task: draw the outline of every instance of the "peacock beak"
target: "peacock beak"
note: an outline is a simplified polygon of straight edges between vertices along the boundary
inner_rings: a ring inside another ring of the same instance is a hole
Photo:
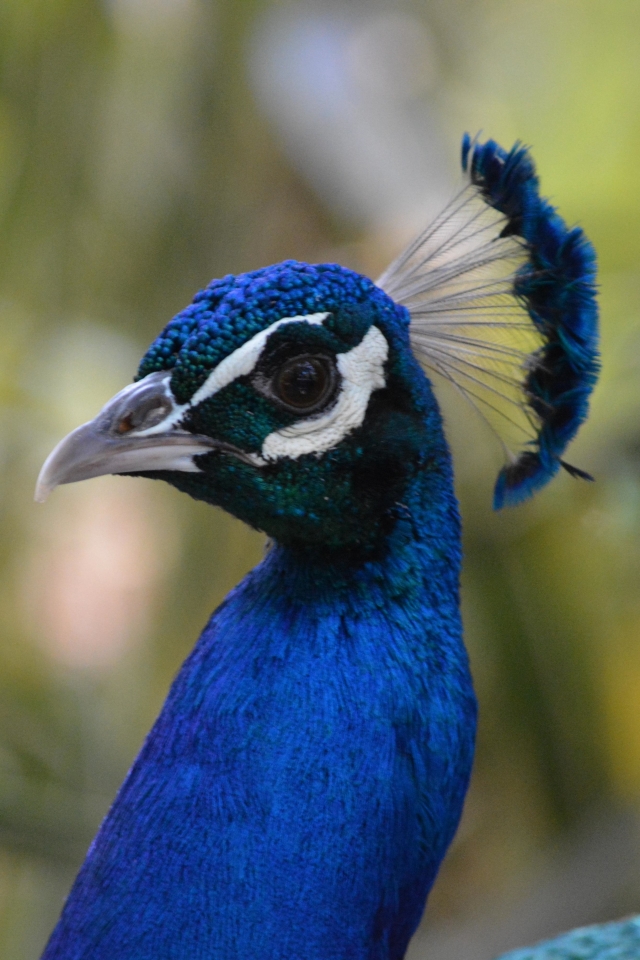
[[[180,426],[189,404],[179,405],[170,390],[170,375],[166,370],[149,375],[141,381],[128,386],[111,399],[94,419],[73,431],[58,444],[46,460],[39,474],[35,494],[36,501],[44,502],[56,486],[107,474],[132,473],[159,471],[199,472],[200,468],[194,463],[193,457],[218,449],[234,452],[227,445],[208,437],[191,433]]]

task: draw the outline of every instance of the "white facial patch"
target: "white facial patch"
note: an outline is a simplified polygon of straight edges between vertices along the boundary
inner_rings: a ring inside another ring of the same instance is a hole
[[[334,404],[326,411],[296,422],[270,434],[265,438],[260,453],[245,454],[258,466],[284,457],[295,459],[306,454],[321,454],[337,446],[347,434],[363,424],[371,395],[374,391],[385,387],[384,366],[388,356],[388,342],[378,327],[371,327],[358,346],[336,356],[336,364],[341,377],[340,391]],[[166,396],[175,406],[164,420],[146,429],[136,431],[136,436],[143,437],[164,433],[179,425],[187,411],[215,394],[239,378],[250,375],[258,363],[270,335],[282,325],[297,322],[320,324],[330,315],[326,312],[308,315],[282,318],[256,334],[248,341],[222,360],[188,402],[180,405],[176,404],[170,389],[171,371],[167,372],[162,384]],[[199,468],[179,452],[180,466],[177,461],[173,469],[198,472]],[[144,381],[124,389],[134,393]]]
[[[373,325],[358,345],[351,350],[336,356],[337,366],[342,378],[340,393],[334,405],[327,411],[317,416],[298,421],[267,436],[260,451],[266,461],[287,457],[293,459],[312,453],[319,455],[337,446],[347,434],[363,423],[371,394],[385,386],[384,364],[388,356],[388,342],[380,330]]]
[[[161,422],[145,430],[137,431],[136,435],[143,437],[162,433],[179,423],[184,417],[187,411],[215,394],[241,376],[247,376],[252,372],[259,360],[267,340],[276,329],[287,323],[304,322],[311,324],[321,324],[329,316],[328,312],[282,318],[260,331],[225,358],[215,367],[204,382],[187,403],[176,405],[170,388],[171,370],[166,373],[165,390],[167,397],[171,399],[173,406],[171,413]],[[122,392],[135,390],[139,384],[132,384]]]
[[[212,396],[241,376],[247,376],[252,372],[259,360],[267,340],[276,329],[287,323],[304,322],[311,324],[320,324],[329,316],[328,312],[308,315],[282,318],[256,334],[249,340],[225,358],[212,370],[207,379],[191,398],[190,405],[195,406]]]

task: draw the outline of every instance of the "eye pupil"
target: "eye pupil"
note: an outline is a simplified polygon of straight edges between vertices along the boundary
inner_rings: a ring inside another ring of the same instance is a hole
[[[284,364],[276,376],[275,391],[279,399],[288,405],[300,409],[307,409],[315,406],[326,397],[331,385],[331,378],[327,363],[324,359],[311,357],[293,359]]]

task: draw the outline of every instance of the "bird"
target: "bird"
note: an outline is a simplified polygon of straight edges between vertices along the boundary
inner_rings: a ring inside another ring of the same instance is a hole
[[[503,955],[499,960],[636,960],[640,955],[640,917],[636,916],[619,921],[599,924],[580,928],[529,948],[515,950]]]
[[[53,449],[39,476],[35,499],[43,501],[56,486],[110,473],[164,480],[192,497],[223,508],[269,537],[265,557],[216,609],[174,681],[164,706],[87,853],[42,960],[238,960],[401,960],[460,819],[472,767],[477,709],[460,616],[461,531],[451,456],[433,383],[447,381],[471,404],[498,439],[505,456],[494,489],[495,508],[522,502],[563,468],[577,478],[589,475],[561,458],[585,417],[599,368],[595,254],[581,227],[569,227],[542,194],[530,151],[517,142],[511,150],[464,135],[460,185],[447,207],[375,282],[338,264],[293,261],[214,280],[165,326],[141,360],[135,380]]]

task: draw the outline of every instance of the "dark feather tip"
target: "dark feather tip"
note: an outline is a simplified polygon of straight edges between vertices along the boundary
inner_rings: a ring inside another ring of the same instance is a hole
[[[571,476],[575,478],[591,482],[595,482],[595,478],[589,473],[562,460],[559,461],[563,469]]]

